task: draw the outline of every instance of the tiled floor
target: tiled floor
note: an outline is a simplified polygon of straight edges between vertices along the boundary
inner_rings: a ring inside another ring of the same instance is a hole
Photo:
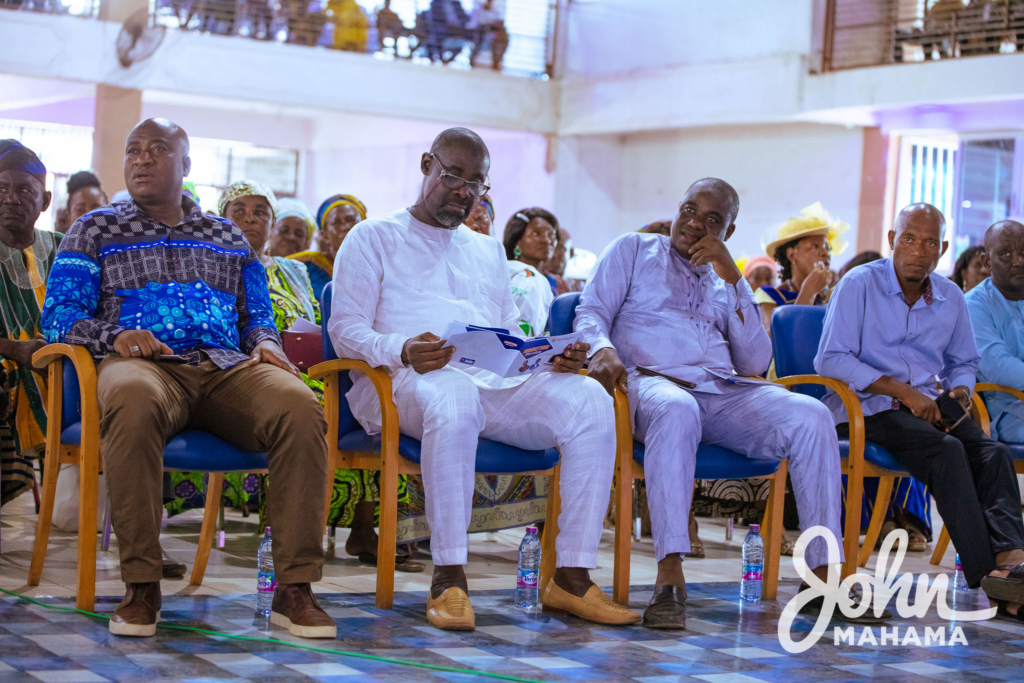
[[[689,584],[688,630],[674,634],[635,628],[611,628],[514,609],[511,590],[519,531],[473,537],[468,573],[479,628],[471,634],[444,633],[428,626],[423,615],[428,574],[398,574],[394,611],[373,607],[373,571],[344,556],[340,533],[337,554],[328,561],[317,595],[338,624],[339,639],[314,645],[372,656],[543,681],[598,680],[749,682],[809,682],[817,680],[958,681],[1024,680],[1024,626],[1005,621],[955,622],[941,619],[933,606],[923,619],[898,620],[900,644],[835,645],[832,630],[803,655],[786,654],[779,641],[776,621],[797,584],[791,562],[786,558],[778,602],[740,605],[736,577],[744,528],[737,528],[732,542],[724,542],[724,524],[709,520],[701,524],[709,558],[685,562]],[[394,680],[495,681],[475,674],[419,668],[375,659],[296,649],[286,644],[234,640],[226,637],[160,629],[156,638],[139,640],[111,637],[104,622],[3,597],[0,601],[0,680],[65,682],[119,680],[172,681],[314,679],[325,681]],[[213,551],[205,586],[191,591],[185,581],[165,581],[163,619],[170,625],[192,626],[230,634],[290,641],[287,633],[254,620],[256,521],[228,514],[227,548]],[[72,606],[75,571],[74,536],[54,532],[42,585],[28,590],[25,582],[35,518],[28,496],[3,509],[0,587],[43,598],[49,604]],[[109,553],[100,553],[97,611],[110,614],[124,591],[117,575],[115,542]],[[190,565],[198,533],[197,513],[174,519],[165,529],[164,545]],[[632,606],[640,610],[649,597],[654,567],[650,542],[634,544]],[[948,639],[958,625],[969,644],[940,647],[901,643],[909,627],[914,625],[923,644],[926,627],[941,628]],[[611,531],[602,542],[596,581],[611,585]],[[937,573],[920,554],[904,561],[904,571]],[[980,596],[972,592],[958,597],[956,609],[978,609]],[[798,638],[814,624],[800,617],[793,628]],[[939,571],[952,571],[951,551]]]

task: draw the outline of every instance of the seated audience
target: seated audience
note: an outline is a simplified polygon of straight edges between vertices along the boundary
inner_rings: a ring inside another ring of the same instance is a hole
[[[467,29],[473,31],[474,46],[470,58],[471,65],[475,65],[478,54],[486,48],[489,42],[491,57],[491,68],[495,70],[501,70],[504,55],[509,45],[509,35],[502,15],[494,7],[494,0],[479,1],[470,14]]]
[[[645,473],[658,571],[654,594],[644,614],[644,624],[652,628],[685,629],[686,593],[681,556],[692,549],[683,511],[690,510],[697,448],[704,441],[759,458],[788,460],[800,515],[806,526],[823,525],[840,540],[840,480],[838,443],[827,408],[818,401],[771,384],[734,383],[733,375],[759,375],[767,370],[772,348],[749,288],[724,243],[733,234],[740,201],[735,190],[721,179],[707,178],[692,184],[683,197],[669,236],[632,233],[620,237],[606,249],[582,295],[575,326],[592,348],[589,372],[611,394],[616,388],[628,394],[634,422],[634,436],[646,445]],[[807,564],[823,580],[828,572],[825,539],[818,539],[807,548]],[[637,367],[647,367],[671,377],[652,377],[639,374]],[[809,611],[821,609],[820,597],[809,605]],[[693,383],[693,389],[683,388],[679,382]]]
[[[309,276],[314,292],[319,300],[326,285],[333,277],[336,255],[341,244],[352,228],[359,222],[366,219],[367,213],[365,206],[357,199],[349,195],[334,195],[323,202],[319,208],[316,217],[316,223],[319,228],[316,251],[305,251],[293,254],[291,258],[306,263]]]
[[[46,282],[63,235],[34,227],[40,215],[50,205],[51,193],[45,190],[46,168],[35,153],[15,140],[0,140],[0,263],[0,314],[3,324],[0,348],[0,506],[32,488],[34,477],[32,460],[42,454],[46,432],[46,382],[32,368],[32,355],[45,345],[41,325],[41,307],[46,295]]]
[[[97,176],[90,171],[79,171],[68,178],[66,189],[67,193],[67,202],[64,211],[59,215],[56,227],[56,231],[63,233],[81,216],[105,205],[109,202],[107,195],[102,189],[101,184]]]
[[[397,51],[397,40],[404,32],[404,26],[399,16],[390,8],[391,0],[384,0],[382,7],[377,10],[376,19],[376,26],[378,37],[379,47],[382,51],[386,48],[385,39],[389,37],[393,40],[392,47]]]
[[[331,45],[332,49],[363,53],[367,52],[369,21],[363,9],[353,0],[326,0],[327,21],[333,25],[333,37]]]
[[[422,471],[434,569],[427,605],[428,623],[444,630],[471,630],[476,627],[463,566],[467,561],[467,538],[478,438],[483,437],[525,449],[560,447],[562,508],[557,541],[557,570],[541,598],[546,608],[565,611],[597,623],[632,624],[641,617],[612,601],[590,580],[588,569],[594,567],[614,465],[614,418],[611,400],[596,382],[578,374],[586,357],[587,345],[579,344],[554,360],[554,371],[506,381],[484,370],[447,367],[453,353],[438,336],[452,320],[513,330],[520,321],[508,280],[508,266],[500,243],[467,230],[457,230],[489,188],[485,185],[490,161],[486,144],[471,130],[456,128],[442,132],[419,162],[424,179],[415,205],[360,224],[342,244],[334,280],[335,298],[329,329],[338,356],[361,359],[390,372],[401,432],[422,441]],[[369,433],[380,433],[382,416],[375,389],[366,376],[358,376],[347,397],[355,417]]]
[[[969,292],[991,275],[989,261],[986,257],[986,250],[984,246],[977,245],[969,247],[957,258],[953,272],[950,278],[965,294]]]
[[[475,232],[485,235],[490,235],[492,226],[494,221],[494,212],[493,203],[488,194],[481,197],[479,202],[465,222],[465,225]]]
[[[865,251],[859,253],[853,257],[843,266],[839,272],[838,279],[840,280],[853,268],[879,260],[883,258],[881,254],[876,251]]]
[[[312,242],[316,229],[315,217],[304,203],[297,199],[287,197],[278,199],[277,203],[276,220],[271,233],[269,244],[269,256],[274,257],[288,257],[308,250]]]
[[[314,599],[309,583],[321,579],[324,480],[327,460],[326,424],[315,398],[282,353],[268,294],[266,273],[241,230],[230,221],[205,214],[182,191],[183,176],[191,169],[186,132],[170,121],[150,118],[133,128],[125,143],[124,177],[131,199],[91,213],[76,222],[65,236],[51,272],[41,324],[49,342],[84,345],[92,354],[105,356],[97,367],[97,394],[101,424],[100,444],[126,594],[109,622],[109,630],[116,635],[153,636],[161,607],[161,478],[165,443],[186,427],[206,431],[243,450],[266,452],[274,485],[268,505],[277,583],[270,620],[301,637],[336,637],[335,624]]]
[[[543,334],[547,326],[548,313],[554,297],[549,282],[540,269],[552,257],[557,239],[558,223],[554,215],[542,208],[527,208],[515,213],[506,224],[503,240],[511,278],[513,300],[519,311],[519,326],[527,337]]]
[[[978,369],[978,380],[1024,390],[1024,319],[1022,315],[1024,296],[1024,225],[1016,221],[1008,220],[994,223],[985,234],[985,252],[982,256],[991,271],[991,276],[969,292],[965,298],[981,360]],[[991,419],[991,438],[1010,443],[1024,443],[1024,404],[1013,396],[999,392],[988,392],[984,397]]]
[[[558,227],[558,239],[552,257],[543,264],[542,268],[551,286],[552,291],[555,297],[570,292],[581,291],[581,280],[567,279],[564,276],[569,260],[575,256],[571,236],[565,228]]]
[[[743,276],[747,281],[755,295],[759,291],[761,287],[775,287],[777,279],[777,263],[771,258],[764,255],[757,255],[747,260],[743,267]]]
[[[815,366],[819,374],[846,382],[856,391],[863,407],[865,438],[887,449],[910,474],[928,486],[958,554],[970,588],[982,587],[990,599],[999,601],[1001,613],[1015,613],[1024,596],[1024,534],[1017,481],[1008,448],[988,437],[964,412],[969,409],[979,357],[964,296],[953,282],[932,274],[946,249],[944,216],[929,204],[913,204],[902,210],[888,235],[892,256],[852,270],[840,283],[829,304]],[[837,395],[829,389],[825,401],[832,408],[839,435],[845,439],[849,433],[846,411]],[[936,389],[936,376],[944,388]]]

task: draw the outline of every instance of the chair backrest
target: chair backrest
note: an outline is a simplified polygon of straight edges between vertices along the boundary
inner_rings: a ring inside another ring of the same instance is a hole
[[[353,383],[349,371],[342,371],[338,375],[339,437],[362,428],[352,414],[345,395],[351,388]],[[328,325],[331,314],[333,291],[333,282],[328,282],[324,288],[320,303],[323,353],[324,361],[337,360],[338,358],[328,332]]]
[[[558,296],[552,304],[549,315],[548,328],[551,335],[555,336],[572,333],[576,312],[581,296],[580,292],[570,292]]]
[[[780,377],[807,374],[811,375],[816,374],[813,361],[817,353],[822,333],[826,306],[793,305],[776,306],[771,321],[772,341],[776,375]],[[793,390],[819,399],[824,396],[825,388],[815,385],[804,385]]]

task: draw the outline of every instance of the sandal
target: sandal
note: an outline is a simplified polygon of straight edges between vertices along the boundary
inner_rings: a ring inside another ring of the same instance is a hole
[[[655,591],[647,608],[643,614],[643,625],[648,628],[670,630],[684,630],[685,628],[687,594],[685,588],[670,585],[663,586]]]
[[[1005,619],[1024,623],[1024,606],[1019,607],[1016,615],[1010,612],[1005,608],[1009,603],[1001,600],[997,602],[997,617],[1001,617]]]
[[[880,550],[883,542],[887,538],[889,534],[895,531],[899,528],[894,520],[888,520],[883,523],[875,544],[875,550]]]
[[[689,525],[689,533],[691,550],[683,555],[687,558],[700,559],[705,558],[705,551],[703,542],[698,536],[698,526],[695,517],[692,517]]]
[[[1024,563],[1016,565],[998,565],[995,570],[1010,571],[1007,577],[985,576],[981,582],[981,587],[989,598],[998,602],[1001,601],[1011,603],[1024,604]]]
[[[787,556],[792,557],[794,553],[795,546],[795,542],[787,540],[782,543],[781,548],[780,554],[783,556]]]
[[[907,523],[902,527],[908,532],[908,552],[924,552],[927,548],[927,539],[923,532],[922,532],[912,524]]]

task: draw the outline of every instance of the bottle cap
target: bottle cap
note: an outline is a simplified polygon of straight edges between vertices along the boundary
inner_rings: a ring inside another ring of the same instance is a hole
[[[271,528],[272,527],[268,526],[266,527],[265,528],[265,534],[270,534],[271,532]]]
[[[538,533],[538,528],[535,526],[528,526],[526,529],[527,533]]]
[[[760,533],[760,525],[758,524],[751,524],[749,527],[749,531],[753,533]]]

